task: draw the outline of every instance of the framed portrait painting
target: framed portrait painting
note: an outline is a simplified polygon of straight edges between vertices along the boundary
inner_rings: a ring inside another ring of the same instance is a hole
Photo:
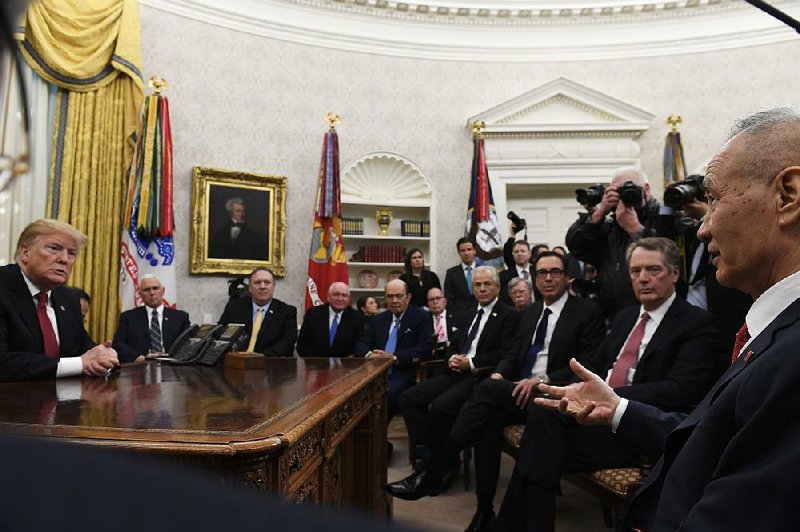
[[[285,276],[285,258],[284,253],[286,221],[285,205],[286,197],[286,176],[263,175],[203,167],[193,167],[191,258],[190,273],[220,273],[236,275],[248,274],[257,266],[269,267],[278,276]]]

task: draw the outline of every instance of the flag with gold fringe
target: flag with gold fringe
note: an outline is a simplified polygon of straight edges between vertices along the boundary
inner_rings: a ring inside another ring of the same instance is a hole
[[[671,131],[667,133],[664,151],[663,166],[664,185],[665,189],[672,184],[678,183],[684,181],[687,175],[684,157],[684,152],[680,134],[677,129],[679,124],[682,123],[682,117],[677,115],[670,115],[667,119],[666,123],[671,126]],[[684,281],[688,280],[689,265],[687,261],[687,254],[685,238],[680,234],[676,234],[675,241],[680,251],[681,259],[681,276]]]
[[[121,311],[141,306],[142,302],[138,288],[138,280],[142,275],[152,274],[158,277],[165,289],[164,305],[174,308],[177,303],[176,274],[174,260],[173,161],[168,99],[159,92],[166,84],[153,76],[149,83],[156,88],[154,94],[146,97],[140,116],[133,159],[129,171],[128,184],[123,213],[123,229],[121,243],[121,263],[119,287]]]
[[[348,270],[342,233],[342,223],[339,168],[338,139],[335,124],[339,122],[339,117],[329,113],[326,117],[330,124],[330,128],[324,136],[315,203],[315,214],[309,256],[305,304],[306,310],[313,306],[321,305],[327,302],[328,287],[336,281],[348,283]]]
[[[485,126],[484,122],[478,121],[473,125],[474,149],[472,165],[470,197],[466,214],[465,235],[476,243],[476,264],[481,265],[488,265],[500,269],[503,264],[503,243],[499,230],[499,225],[485,158],[483,130]]]

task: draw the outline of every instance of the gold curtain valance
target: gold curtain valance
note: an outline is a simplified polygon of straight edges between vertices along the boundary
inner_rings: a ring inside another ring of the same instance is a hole
[[[122,72],[130,76],[143,92],[142,66],[138,5],[136,0],[63,0],[34,2],[27,11],[26,17],[16,34],[24,59],[41,77],[63,89],[79,92],[93,91],[110,83]]]

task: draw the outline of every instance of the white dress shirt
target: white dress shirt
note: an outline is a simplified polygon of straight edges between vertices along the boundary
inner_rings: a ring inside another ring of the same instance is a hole
[[[557,322],[568,298],[568,293],[566,290],[560,298],[551,305],[544,305],[534,330],[538,329],[540,323],[546,308],[552,312],[548,318],[544,344],[538,354],[531,373],[531,377],[546,377],[548,361],[549,347]],[[531,345],[535,340],[535,331],[531,341]]]

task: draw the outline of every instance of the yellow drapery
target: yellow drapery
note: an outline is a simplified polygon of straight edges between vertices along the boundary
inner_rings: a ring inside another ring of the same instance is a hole
[[[28,64],[47,81],[59,87],[55,120],[48,204],[48,215],[70,223],[89,236],[89,245],[77,262],[70,283],[83,288],[93,296],[88,329],[95,341],[111,339],[116,328],[118,317],[118,291],[121,215],[127,172],[133,153],[133,139],[143,98],[142,67],[137,0],[41,0],[29,7],[21,32],[17,36],[22,54]]]

